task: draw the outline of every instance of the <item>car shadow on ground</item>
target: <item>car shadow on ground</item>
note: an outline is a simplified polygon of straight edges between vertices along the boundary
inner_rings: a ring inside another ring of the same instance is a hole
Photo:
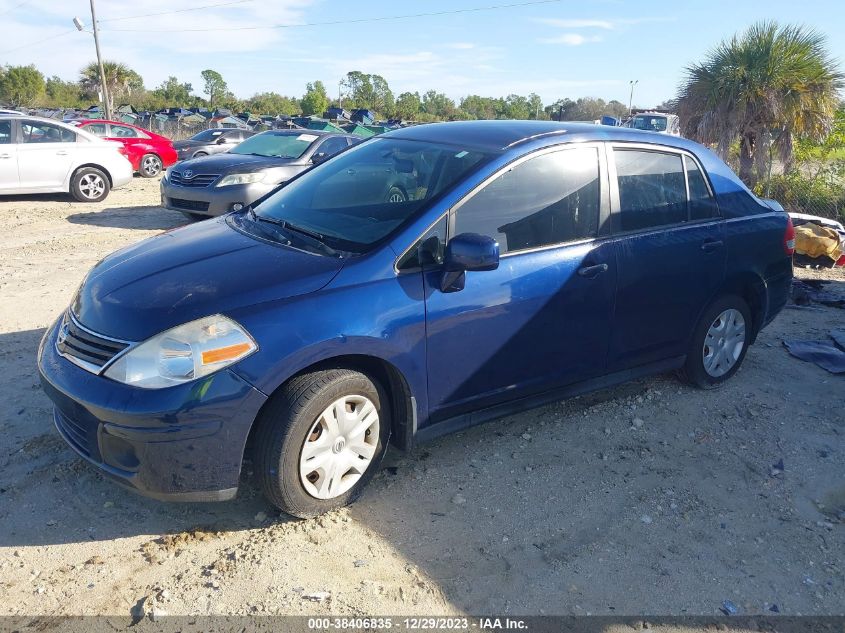
[[[159,206],[133,206],[131,207],[117,207],[107,208],[99,211],[81,212],[70,215],[66,218],[70,223],[111,228],[147,230],[165,230],[191,223],[186,217],[178,212],[169,210]]]

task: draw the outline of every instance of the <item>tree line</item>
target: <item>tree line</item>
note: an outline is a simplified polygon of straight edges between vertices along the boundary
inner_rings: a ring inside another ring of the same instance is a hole
[[[372,110],[379,118],[418,121],[493,119],[596,120],[606,115],[623,118],[628,112],[627,106],[616,100],[606,101],[596,97],[562,98],[546,105],[537,94],[490,97],[471,95],[455,100],[433,89],[423,92],[405,92],[395,95],[382,75],[351,71],[341,80],[341,95],[330,95],[322,81],[307,83],[302,97],[282,95],[276,92],[257,93],[246,99],[240,99],[231,92],[222,74],[212,69],[202,71],[202,96],[197,95],[193,85],[172,75],[155,88],[146,89],[142,76],[121,62],[104,61],[106,87],[112,105],[129,104],[139,110],[202,107],[212,110],[222,108],[259,115],[321,115],[331,106],[341,106],[347,110],[361,108]],[[0,66],[0,103],[13,107],[86,108],[99,101],[100,81],[98,64],[92,62],[83,68],[77,81],[69,81],[56,76],[46,77],[34,66]]]

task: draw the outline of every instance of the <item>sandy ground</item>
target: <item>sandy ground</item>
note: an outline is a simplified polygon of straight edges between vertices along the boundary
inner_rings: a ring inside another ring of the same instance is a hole
[[[184,223],[181,215],[158,208],[158,182],[138,179],[99,205],[76,204],[59,196],[0,198],[0,546],[0,614],[129,614],[140,609],[177,614],[449,614],[717,614],[726,599],[750,614],[845,614],[845,379],[788,356],[782,338],[823,338],[829,329],[845,326],[845,311],[833,308],[787,309],[761,335],[738,375],[720,390],[705,393],[683,385],[672,375],[661,376],[514,416],[427,445],[410,455],[393,452],[363,498],[353,507],[301,523],[279,516],[247,482],[235,502],[208,505],[166,504],[146,500],[110,484],[67,448],[52,427],[49,402],[39,388],[34,355],[41,335],[66,305],[85,272],[109,251]],[[828,276],[831,289],[845,293],[845,274],[800,272],[805,276]]]

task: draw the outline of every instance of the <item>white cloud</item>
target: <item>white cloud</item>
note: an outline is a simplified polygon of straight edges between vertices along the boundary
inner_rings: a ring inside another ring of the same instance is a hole
[[[562,44],[570,46],[579,46],[588,43],[594,43],[602,41],[602,38],[595,36],[585,36],[578,33],[563,33],[565,34],[549,38],[540,38],[538,41],[545,44]]]

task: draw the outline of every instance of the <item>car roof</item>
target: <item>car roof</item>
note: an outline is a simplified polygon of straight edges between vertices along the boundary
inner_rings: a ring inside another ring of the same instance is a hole
[[[62,127],[74,132],[81,132],[89,139],[101,140],[100,138],[69,123],[55,119],[45,117],[30,115],[4,115],[4,118],[20,120],[32,120],[45,123],[48,123]]]
[[[416,125],[385,133],[382,137],[434,142],[486,151],[500,152],[535,140],[539,146],[578,141],[614,141],[651,143],[695,151],[702,146],[685,139],[652,132],[587,123],[523,120],[481,120],[426,124]]]

